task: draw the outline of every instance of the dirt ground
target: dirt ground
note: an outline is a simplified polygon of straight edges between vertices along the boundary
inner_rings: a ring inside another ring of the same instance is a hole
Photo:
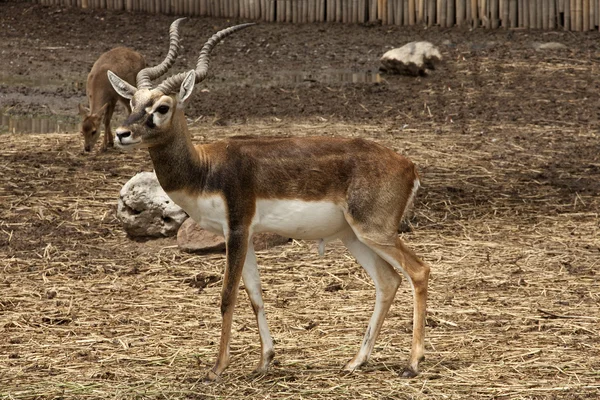
[[[300,241],[258,253],[268,320],[276,343],[276,364],[267,375],[251,375],[261,347],[247,294],[241,293],[233,328],[232,363],[220,382],[206,385],[201,380],[216,358],[220,327],[219,296],[224,255],[199,256],[179,252],[173,238],[139,242],[128,240],[114,214],[119,190],[134,173],[153,169],[146,152],[82,152],[82,140],[74,129],[65,134],[0,134],[0,353],[0,399],[67,398],[328,399],[597,399],[600,395],[600,135],[600,34],[582,33],[405,28],[381,26],[261,24],[233,35],[213,51],[210,75],[197,91],[187,111],[195,143],[238,134],[286,136],[325,135],[372,138],[406,155],[418,165],[423,185],[415,204],[411,231],[402,238],[432,267],[426,336],[426,357],[419,377],[408,380],[398,377],[410,350],[412,302],[407,282],[400,287],[369,364],[351,375],[340,370],[358,349],[374,303],[374,287],[366,274],[339,244],[332,244],[320,258],[315,243]],[[142,52],[151,63],[160,60],[167,50],[166,33],[173,17],[59,8],[0,1],[0,111],[14,118],[44,117],[76,123],[77,103],[85,101],[85,77],[98,55],[119,44]],[[387,49],[421,38],[440,46],[445,61],[426,78],[377,75],[378,59]],[[192,18],[182,24],[183,50],[174,70],[188,69],[204,41],[215,31],[240,21]],[[562,42],[568,48],[556,51],[535,51],[536,42]]]

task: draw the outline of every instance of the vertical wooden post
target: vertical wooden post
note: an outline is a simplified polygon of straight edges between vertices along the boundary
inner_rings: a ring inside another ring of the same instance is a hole
[[[529,25],[531,29],[537,29],[537,10],[535,0],[528,0],[529,14]]]
[[[285,0],[286,5],[285,6],[286,16],[285,21],[288,22],[293,22],[294,18],[294,5],[292,0]],[[334,3],[334,8],[335,6],[335,0]],[[334,15],[335,17],[335,13],[334,11]]]
[[[440,25],[440,27],[444,27],[443,28],[447,26],[447,0],[439,0],[438,5],[438,17]]]
[[[368,0],[369,2],[369,21],[371,21],[372,22],[377,20],[377,10],[378,0]]]
[[[410,25],[414,25],[415,23],[415,0],[408,0],[408,24]]]
[[[583,5],[583,0],[576,0],[575,3],[575,18],[576,20],[575,27],[577,31],[582,31],[583,27],[583,15],[582,11]]]
[[[489,18],[491,21],[491,28],[496,30],[499,26],[499,0],[491,0],[490,5],[490,14]]]
[[[549,17],[549,29],[556,29],[556,28],[560,23],[558,18],[559,14],[557,11],[557,5],[555,0],[551,0],[550,2]]]
[[[284,10],[284,2],[282,1],[277,0],[273,0],[273,4],[276,10],[276,14],[275,19],[276,22],[283,22],[283,17],[282,17]]]
[[[316,0],[315,9],[315,20],[319,22],[323,22],[325,17],[325,0]]]
[[[530,18],[529,13],[530,11],[529,2],[528,0],[524,0],[523,3],[523,27],[525,28],[529,28],[530,26]]]
[[[228,17],[229,9],[229,0],[217,0],[219,4],[220,15],[223,17]],[[184,9],[184,14],[187,13],[186,9],[185,11]],[[187,6],[186,4],[186,8],[187,10]],[[260,0],[255,0],[258,1]]]
[[[398,0],[396,1],[395,16],[395,24],[401,27],[404,23],[404,7],[403,2],[402,0]]]
[[[424,21],[425,4],[424,0],[417,0],[417,17],[416,19],[417,23],[422,24]]]
[[[317,0],[312,0],[312,3],[308,11],[308,16],[309,22],[316,22],[317,20],[317,12],[319,8],[319,1]],[[358,3],[358,0],[355,0],[356,3]]]
[[[429,26],[433,26],[436,22],[436,10],[435,3],[436,5],[436,0],[428,0],[427,5],[427,25]]]
[[[542,29],[546,30],[548,29],[549,21],[549,1],[551,0],[542,0]]]
[[[469,0],[465,0],[465,20],[466,24],[472,26],[471,7],[471,1]]]
[[[588,31],[590,30],[590,26],[589,22],[590,18],[590,0],[584,0],[583,5],[583,22],[582,27],[584,31]]]
[[[394,1],[396,0],[387,0],[387,10],[386,14],[387,20],[387,24],[390,25],[394,24],[394,10],[395,12],[394,6],[396,2]]]
[[[303,8],[302,9],[302,16],[305,23],[308,22],[310,11],[311,1],[309,0],[303,0],[302,3]]]
[[[478,14],[481,21],[481,26],[487,28],[487,29],[491,28],[491,22],[490,9],[491,7],[490,0],[480,0],[480,5],[478,9]]]
[[[477,0],[471,0],[470,5],[470,14],[472,23],[470,24],[474,27],[478,27],[479,25],[479,18],[478,13]]]
[[[274,0],[262,0],[260,6],[260,16],[262,20],[268,22],[273,21],[274,4]]]
[[[518,27],[517,26],[517,0],[509,0],[508,8],[509,14],[509,22],[508,26],[512,28]]]
[[[388,22],[387,11],[388,13],[388,8],[387,6],[388,0],[381,0],[380,5],[381,9],[380,7],[381,19],[383,24],[387,24]],[[415,0],[411,0],[413,1]]]
[[[446,26],[449,27],[453,27],[455,23],[455,1],[453,0],[449,0],[447,3],[448,8],[447,9],[447,19]]]
[[[591,0],[590,17],[590,28],[591,30],[595,29],[596,21],[596,17],[598,5],[598,0]]]
[[[456,16],[456,25],[461,26],[462,26],[464,22],[465,8],[465,2],[462,0],[458,0],[455,2]]]
[[[543,29],[543,23],[544,19],[543,14],[543,1],[545,0],[536,0],[536,8],[537,6],[536,13],[537,20],[536,24],[538,29]]]

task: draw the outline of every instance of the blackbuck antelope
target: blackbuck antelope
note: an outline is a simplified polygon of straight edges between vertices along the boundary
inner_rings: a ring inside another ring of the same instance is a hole
[[[417,191],[419,180],[414,164],[402,156],[376,143],[360,139],[314,137],[300,138],[233,138],[208,144],[194,146],[187,128],[184,107],[196,84],[207,76],[209,51],[224,37],[251,24],[235,26],[218,32],[203,47],[195,70],[171,76],[153,89],[149,82],[137,82],[137,88],[109,72],[111,82],[118,94],[130,99],[133,112],[116,131],[116,145],[123,149],[147,147],[160,183],[170,197],[204,228],[225,237],[227,252],[222,292],[221,313],[223,319],[219,352],[215,366],[209,371],[207,379],[216,380],[228,366],[233,313],[241,278],[248,293],[257,322],[261,344],[261,356],[256,372],[267,371],[274,356],[273,343],[266,320],[256,259],[251,238],[255,232],[272,232],[288,237],[326,242],[339,238],[373,279],[376,289],[375,308],[358,353],[344,367],[351,371],[366,363],[401,280],[401,274],[406,276],[413,289],[414,305],[412,346],[408,366],[403,372],[404,377],[415,377],[424,354],[424,332],[429,268],[398,237],[397,230],[403,214]]]
[[[94,64],[87,78],[86,93],[88,100],[89,108],[79,104],[79,113],[82,118],[81,127],[81,133],[84,139],[84,151],[90,152],[100,136],[102,121],[105,129],[102,151],[113,146],[113,137],[110,124],[117,102],[121,102],[126,108],[128,113],[131,114],[131,108],[128,100],[119,95],[113,88],[108,79],[107,71],[111,70],[129,83],[134,83],[139,72],[145,68],[146,62],[143,56],[134,50],[123,47],[117,47],[102,54]],[[170,28],[170,40],[173,45],[170,49],[165,64],[166,69],[158,71],[162,75],[172,65],[177,56],[179,48],[179,41],[178,26],[184,17],[173,22]],[[152,75],[151,80],[161,75]]]

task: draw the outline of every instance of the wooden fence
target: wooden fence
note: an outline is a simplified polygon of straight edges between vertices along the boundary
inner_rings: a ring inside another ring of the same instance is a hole
[[[73,6],[85,8],[100,8],[141,12],[196,16],[208,16],[297,23],[324,22],[361,23],[379,21],[387,25],[420,25],[448,27],[457,26],[466,26],[490,28],[500,28],[563,29],[573,31],[586,31],[600,28],[600,0],[34,0],[44,5]]]

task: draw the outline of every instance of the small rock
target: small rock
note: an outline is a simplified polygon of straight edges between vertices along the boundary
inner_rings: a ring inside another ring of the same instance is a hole
[[[208,253],[217,253],[225,251],[225,241],[223,237],[212,233],[201,228],[196,222],[189,217],[181,226],[177,234],[177,242],[180,249],[185,252],[205,254]],[[288,243],[289,239],[273,233],[256,233],[253,239],[254,247],[256,251],[266,250],[270,248]]]
[[[548,42],[544,43],[534,42],[533,44],[532,42],[532,47],[536,50],[560,50],[567,49],[567,46],[561,43],[555,42]]]
[[[159,184],[154,172],[143,172],[137,174],[126,183],[121,190],[117,210],[117,216],[129,236],[136,237],[166,237],[175,235],[181,225],[188,217],[186,213],[170,199]]]
[[[259,233],[254,235],[253,241],[254,245],[254,249],[257,251],[270,249],[270,248],[286,244],[290,241],[290,239],[279,235],[274,233]]]
[[[431,70],[435,70],[435,63],[441,61],[442,57],[438,49],[431,42],[411,42],[399,48],[390,50],[383,55],[380,60],[382,64],[380,70],[390,73],[414,76],[421,76],[425,75],[427,69]]]
[[[180,249],[185,252],[194,253],[216,253],[225,251],[225,241],[223,237],[212,233],[201,228],[195,221],[190,218],[188,218],[180,227],[177,233],[177,242]]]

